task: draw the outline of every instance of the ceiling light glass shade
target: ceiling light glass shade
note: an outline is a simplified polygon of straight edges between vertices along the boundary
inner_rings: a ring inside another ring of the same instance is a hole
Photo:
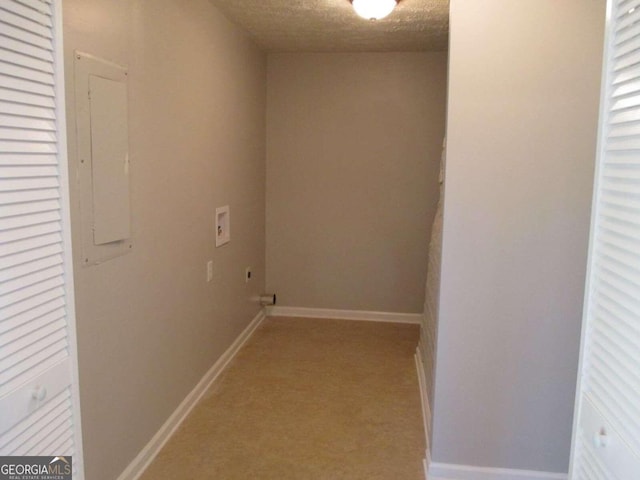
[[[397,4],[397,0],[352,0],[352,4],[355,11],[358,15],[368,20],[379,20],[389,15],[393,10]]]

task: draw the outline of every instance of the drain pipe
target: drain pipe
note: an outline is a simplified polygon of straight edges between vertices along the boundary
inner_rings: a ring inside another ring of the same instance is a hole
[[[263,294],[259,296],[259,301],[262,306],[271,306],[276,304],[276,294]]]

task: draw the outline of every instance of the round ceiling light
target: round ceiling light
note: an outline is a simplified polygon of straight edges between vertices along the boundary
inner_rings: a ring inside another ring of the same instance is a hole
[[[397,4],[397,0],[352,0],[352,4],[355,11],[359,16],[368,20],[379,20],[389,15],[393,10]]]

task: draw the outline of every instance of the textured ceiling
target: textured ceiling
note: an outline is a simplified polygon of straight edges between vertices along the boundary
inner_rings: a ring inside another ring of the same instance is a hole
[[[447,49],[449,0],[400,0],[394,12],[386,18],[375,22],[365,20],[356,15],[348,0],[211,0],[228,18],[248,31],[260,47],[269,52],[316,52],[395,51],[441,51]]]

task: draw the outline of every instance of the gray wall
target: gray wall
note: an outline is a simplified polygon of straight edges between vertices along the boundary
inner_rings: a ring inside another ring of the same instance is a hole
[[[455,464],[566,472],[568,465],[588,235],[597,120],[605,0],[452,0],[444,230],[433,440],[433,461]]]
[[[72,176],[78,164],[75,152],[72,53],[74,48],[129,66],[131,181],[134,249],[131,253],[98,266],[82,267],[76,247],[75,269],[81,400],[87,479],[110,480],[116,478],[260,309],[250,298],[264,289],[265,103],[266,59],[245,35],[221,16],[208,0],[65,0],[63,4],[67,86],[70,161]],[[232,240],[226,247],[214,249],[214,208],[226,204],[231,206]],[[74,245],[79,246],[79,205],[73,203]],[[206,260],[214,259],[214,283],[206,283]],[[244,281],[244,267],[251,265],[255,279],[247,286]],[[73,181],[72,201],[78,202],[77,187]]]
[[[362,54],[275,54],[268,57],[267,147],[267,289],[277,292],[279,304],[289,306],[401,312],[422,312],[429,232],[438,196],[437,177],[445,119],[446,53],[366,53]]]

